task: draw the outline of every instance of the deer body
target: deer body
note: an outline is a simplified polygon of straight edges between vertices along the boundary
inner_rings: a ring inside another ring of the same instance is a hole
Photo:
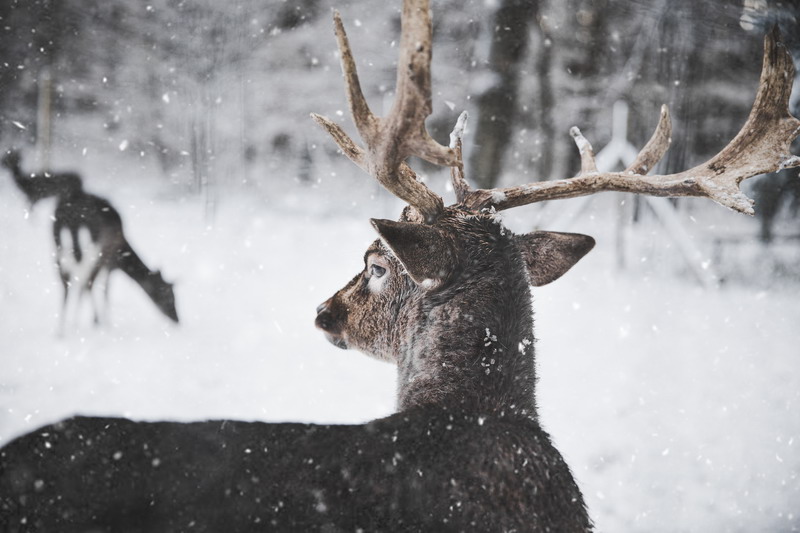
[[[414,408],[365,425],[337,426],[220,421],[192,423],[136,423],[124,419],[74,418],[36,431],[9,444],[0,454],[0,532],[57,531],[65,533],[94,530],[119,532],[224,531],[514,531],[585,531],[586,523],[575,518],[570,498],[580,501],[580,493],[573,484],[569,494],[563,494],[566,466],[544,432],[530,419],[487,417],[434,407]]]
[[[107,307],[107,280],[113,270],[119,269],[136,282],[164,315],[174,321],[178,321],[172,285],[166,282],[158,271],[151,271],[134,251],[124,236],[121,218],[116,210],[106,199],[79,190],[59,197],[54,217],[53,234],[56,247],[56,258],[64,290],[64,298],[61,317],[62,329],[67,316],[70,300],[74,300],[77,307],[83,294],[89,293],[92,298],[95,323],[102,319],[100,299],[95,286],[97,279],[103,279],[104,291],[103,299]]]
[[[76,320],[83,297],[87,294],[91,297],[95,324],[108,317],[108,280],[112,270],[120,269],[138,284],[163,314],[178,323],[172,286],[164,280],[159,271],[151,271],[134,251],[124,236],[121,218],[116,209],[105,199],[85,191],[80,176],[74,172],[26,174],[21,170],[19,153],[13,149],[4,156],[2,164],[8,168],[16,184],[32,205],[46,197],[57,197],[57,202],[53,220],[53,237],[56,248],[56,262],[64,290],[59,330],[63,334],[68,315],[75,315]]]

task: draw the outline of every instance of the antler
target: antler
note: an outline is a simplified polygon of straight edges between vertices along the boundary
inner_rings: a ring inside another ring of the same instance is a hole
[[[471,190],[465,182],[456,188],[458,201],[467,207],[476,210],[491,208],[501,210],[546,200],[578,197],[604,191],[620,191],[667,197],[693,196],[709,198],[722,205],[746,214],[753,214],[753,201],[738,189],[743,180],[753,176],[800,165],[800,157],[790,154],[790,145],[800,132],[800,122],[788,112],[788,104],[795,72],[791,57],[781,41],[777,28],[765,37],[764,58],[758,92],[747,121],[735,138],[720,152],[708,161],[693,168],[674,174],[645,176],[663,156],[670,144],[671,128],[667,106],[662,106],[660,120],[654,134],[632,165],[622,172],[598,173],[591,146],[576,127],[569,130],[581,154],[581,172],[574,178],[540,182],[509,188]]]
[[[397,73],[397,95],[388,116],[381,118],[372,113],[362,93],[354,60],[339,13],[334,11],[334,22],[350,111],[360,136],[366,145],[366,150],[355,144],[339,126],[325,117],[311,113],[314,120],[329,132],[345,154],[361,168],[377,179],[388,190],[417,209],[429,223],[434,220],[443,212],[443,199],[426,187],[404,161],[410,155],[416,155],[437,165],[450,166],[458,164],[454,151],[434,141],[426,131],[424,121],[431,112],[431,85],[430,68],[432,44],[432,35],[429,0],[405,0],[403,5],[401,42]]]

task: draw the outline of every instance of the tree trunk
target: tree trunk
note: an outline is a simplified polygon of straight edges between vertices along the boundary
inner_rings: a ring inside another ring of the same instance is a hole
[[[553,121],[552,110],[555,104],[553,94],[551,75],[553,57],[552,42],[548,29],[540,20],[539,25],[540,40],[536,59],[535,68],[538,85],[537,104],[533,110],[541,144],[540,156],[535,169],[535,175],[537,180],[545,180],[551,177],[554,164],[554,152],[553,147],[557,134]]]
[[[490,188],[495,186],[501,173],[505,153],[511,141],[512,130],[517,112],[517,104],[519,77],[519,67],[528,43],[528,27],[538,11],[538,0],[502,0],[495,16],[489,62],[489,67],[494,79],[490,87],[478,97],[478,115],[475,139],[475,148],[472,152],[470,160],[470,172],[479,187]]]

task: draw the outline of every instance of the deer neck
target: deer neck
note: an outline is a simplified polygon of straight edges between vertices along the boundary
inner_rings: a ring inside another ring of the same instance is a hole
[[[30,186],[28,182],[29,182],[29,177],[24,174],[19,163],[5,164],[11,174],[13,179],[17,186],[27,193]]]
[[[403,409],[419,405],[434,404],[475,411],[481,414],[514,414],[536,418],[535,391],[535,371],[533,345],[533,324],[529,285],[519,257],[512,254],[490,272],[464,280],[432,297],[422,297],[410,303],[401,320],[406,326],[398,328],[404,338],[398,339],[398,408]],[[515,272],[517,276],[509,276],[507,272]]]
[[[26,178],[23,173],[19,164],[9,164],[7,167],[11,173],[14,180],[18,182],[22,181]]]
[[[149,286],[145,281],[152,273],[148,267],[143,262],[128,243],[124,241],[116,252],[116,266],[135,281],[147,291]]]

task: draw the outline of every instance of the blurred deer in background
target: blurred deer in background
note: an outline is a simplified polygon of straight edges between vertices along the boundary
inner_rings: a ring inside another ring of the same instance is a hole
[[[398,413],[363,425],[334,426],[225,421],[140,423],[118,418],[74,418],[31,432],[0,450],[0,526],[1,530],[212,531],[590,531],[592,526],[579,489],[566,463],[539,423],[536,404],[530,284],[541,285],[559,278],[593,247],[593,239],[582,235],[545,232],[515,235],[503,227],[495,211],[553,198],[571,197],[603,190],[624,190],[649,194],[707,196],[722,204],[747,212],[750,203],[738,191],[738,182],[754,174],[800,162],[788,154],[788,144],[800,130],[800,123],[786,112],[792,65],[774,34],[766,39],[762,82],[750,119],[730,145],[708,163],[674,176],[644,176],[666,150],[671,133],[665,108],[655,134],[626,172],[597,174],[591,147],[576,129],[573,133],[581,152],[582,170],[577,178],[496,190],[474,190],[465,182],[461,154],[461,119],[447,148],[430,139],[423,126],[430,111],[431,25],[428,0],[404,0],[396,103],[386,118],[374,117],[362,96],[350,48],[338,13],[334,17],[352,115],[366,148],[358,147],[339,126],[318,114],[313,117],[332,134],[344,153],[408,204],[399,221],[372,220],[379,237],[366,251],[364,270],[318,309],[316,324],[336,346],[355,349],[398,364]],[[457,202],[450,207],[418,180],[404,160],[412,154],[451,168]]]
[[[15,182],[32,205],[44,198],[55,196],[57,200],[53,221],[53,236],[56,248],[56,261],[64,290],[58,333],[63,334],[70,315],[77,322],[83,296],[89,294],[92,303],[93,317],[96,324],[108,320],[108,279],[112,270],[119,269],[124,272],[140,286],[163,314],[177,323],[178,319],[172,285],[164,280],[160,272],[150,270],[142,261],[125,238],[119,213],[107,200],[84,191],[81,177],[74,172],[24,174],[20,167],[20,154],[15,150],[10,150],[1,161],[11,172]]]
[[[15,149],[9,149],[3,157],[0,163],[9,170],[15,183],[26,197],[31,207],[41,200],[50,197],[58,197],[69,194],[73,191],[80,191],[83,186],[80,176],[73,172],[64,172],[54,173],[46,172],[25,174],[21,168],[21,157],[19,151]]]

